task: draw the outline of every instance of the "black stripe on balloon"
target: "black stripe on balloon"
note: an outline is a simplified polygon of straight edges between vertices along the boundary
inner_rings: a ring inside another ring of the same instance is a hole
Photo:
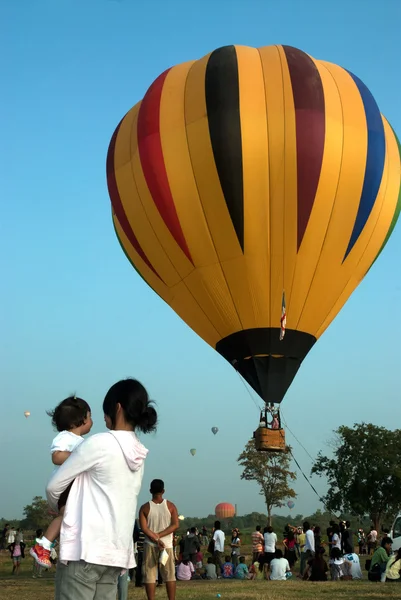
[[[210,56],[207,64],[205,78],[205,93],[209,130],[215,163],[228,210],[241,248],[244,249],[244,219],[242,146],[239,95],[239,83],[238,64],[235,46],[227,46],[215,50]]]
[[[240,373],[265,402],[280,403],[283,399],[297,372],[302,362],[316,341],[315,337],[307,333],[295,330],[286,329],[284,340],[280,341],[280,328],[256,328],[237,332],[219,341],[216,346],[216,350]]]

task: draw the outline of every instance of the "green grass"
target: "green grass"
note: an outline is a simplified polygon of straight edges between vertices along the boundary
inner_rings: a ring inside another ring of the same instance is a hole
[[[204,581],[178,582],[177,587],[177,600],[213,600],[220,592],[222,600],[317,600],[321,599],[350,600],[376,600],[382,598],[401,599],[401,584],[377,584],[366,581],[358,582],[330,582],[320,583],[304,582],[296,579],[288,582],[246,581],[224,581],[208,582]],[[54,594],[54,570],[50,573],[44,573],[43,579],[32,579],[32,569],[33,561],[29,556],[22,561],[20,574],[16,577],[11,575],[12,564],[8,553],[0,552],[0,599],[5,600],[53,600]],[[144,589],[137,589],[131,584],[129,590],[129,600],[146,600]],[[157,599],[167,599],[165,588],[157,588]]]

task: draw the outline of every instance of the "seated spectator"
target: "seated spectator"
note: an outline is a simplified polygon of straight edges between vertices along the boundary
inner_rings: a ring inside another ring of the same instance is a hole
[[[314,557],[308,561],[307,567],[304,573],[303,578],[304,580],[315,581],[327,581],[327,577],[328,567],[326,562],[324,558],[324,553],[325,551],[323,547],[320,547],[317,551]]]
[[[372,557],[370,566],[368,574],[368,579],[371,581],[379,581],[383,578],[384,581],[387,564],[389,560],[393,541],[390,537],[383,537],[380,547],[376,549]]]
[[[198,569],[202,569],[203,565],[203,553],[199,550],[196,555],[195,559],[196,561],[195,568]]]
[[[231,579],[234,577],[235,567],[231,561],[229,555],[225,556],[225,562],[221,567],[221,574],[222,578]]]
[[[362,572],[358,555],[355,553],[348,553],[344,555],[344,579],[358,580],[362,579]]]
[[[386,578],[386,582],[401,582],[401,548],[399,548],[397,553],[396,553],[390,557],[387,563],[386,568],[385,574]]]
[[[249,567],[249,579],[253,580],[260,579],[262,575],[259,567],[259,563],[260,562],[256,561]]]
[[[216,566],[213,562],[213,561],[212,557],[209,557],[205,569],[206,578],[210,580],[212,580],[217,579],[217,575]]]
[[[278,581],[281,580],[285,580],[291,576],[291,572],[290,567],[288,560],[283,557],[283,553],[280,548],[275,551],[275,558],[271,561],[270,566],[270,575],[269,579]]]
[[[193,565],[191,561],[187,560],[183,560],[178,566],[177,571],[177,579],[183,581],[190,581],[195,570]]]
[[[239,579],[249,579],[249,571],[247,566],[245,562],[245,558],[244,556],[240,556],[239,563],[235,570],[234,578]]]

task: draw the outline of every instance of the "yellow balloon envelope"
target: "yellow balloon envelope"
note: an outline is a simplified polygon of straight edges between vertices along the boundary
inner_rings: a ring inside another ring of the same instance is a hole
[[[111,140],[107,161],[107,176],[116,233],[128,259],[149,285],[195,331],[233,365],[266,402],[281,402],[301,363],[373,264],[388,240],[400,211],[400,149],[395,133],[380,112],[371,93],[358,77],[338,65],[315,59],[291,46],[270,46],[257,49],[243,46],[227,46],[216,50],[197,61],[180,64],[165,71],[152,84],[142,100],[123,117]]]

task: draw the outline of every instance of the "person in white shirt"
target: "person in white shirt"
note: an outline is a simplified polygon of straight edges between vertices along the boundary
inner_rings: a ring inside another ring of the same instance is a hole
[[[88,433],[92,426],[91,411],[90,407],[86,401],[75,396],[67,398],[58,404],[55,410],[47,413],[52,417],[52,424],[59,433],[53,440],[50,451],[52,456],[52,461],[56,468],[64,463],[70,455],[72,451],[80,445],[84,440],[82,436]],[[69,492],[70,485],[60,497],[58,503],[58,507],[59,515],[51,522],[42,538],[37,540],[35,545],[30,550],[30,554],[35,560],[39,566],[49,570],[52,566],[50,558],[53,543],[59,536],[65,508]]]
[[[289,563],[287,559],[283,558],[283,552],[279,548],[275,552],[275,557],[270,563],[270,573],[269,580],[281,581],[286,580],[291,572]]]
[[[333,527],[333,533],[332,537],[331,542],[329,542],[331,549],[330,556],[332,556],[332,551],[335,549],[339,550],[341,554],[341,535],[340,528],[338,524],[334,524]]]
[[[269,526],[264,529],[264,553],[262,561],[264,574],[266,578],[267,574],[271,562],[275,557],[276,546],[277,540],[277,535],[273,530],[272,526]]]
[[[214,532],[213,536],[214,546],[214,559],[216,566],[217,574],[220,575],[221,573],[221,567],[224,562],[224,556],[225,534],[221,529],[221,525],[220,521],[216,521],[214,525]]]
[[[114,384],[106,395],[103,404],[106,425],[111,431],[94,435],[80,444],[59,469],[54,472],[47,486],[47,497],[51,508],[55,510],[61,493],[73,482],[67,501],[61,528],[59,560],[56,575],[56,600],[115,600],[117,592],[117,581],[121,571],[135,567],[132,532],[134,527],[138,496],[142,482],[145,461],[148,451],[137,438],[135,431],[139,430],[145,433],[156,430],[157,414],[144,387],[137,380],[127,379]]]
[[[175,564],[173,546],[173,534],[179,527],[179,522],[177,508],[173,503],[163,497],[165,492],[163,480],[155,479],[151,482],[150,489],[152,499],[141,507],[139,513],[140,526],[144,534],[143,576],[148,600],[154,600],[156,592],[156,583],[159,572],[166,586],[167,595],[169,600],[175,600],[176,592]],[[188,574],[188,569],[183,570]],[[191,566],[193,571],[192,563],[188,562]],[[164,553],[164,559],[161,558]]]
[[[357,580],[362,579],[362,572],[358,555],[355,553],[344,554],[343,560],[344,558],[344,574],[346,577],[350,577]]]
[[[16,532],[15,528],[11,527],[10,528],[7,533],[7,544],[9,545],[14,543],[15,542]]]
[[[305,535],[305,544],[303,550],[305,553],[306,562],[314,557],[315,551],[315,538],[314,533],[310,526],[309,522],[304,522],[303,528]]]

